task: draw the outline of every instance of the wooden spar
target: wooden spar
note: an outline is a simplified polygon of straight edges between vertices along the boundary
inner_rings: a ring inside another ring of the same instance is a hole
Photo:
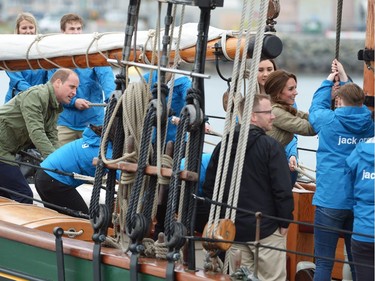
[[[122,60],[122,49],[112,49],[114,50],[105,51],[86,55],[86,54],[70,56],[62,56],[49,58],[13,60],[0,60],[0,69],[15,71],[30,69],[52,69],[58,67],[75,68],[79,67],[82,68],[100,66],[106,66],[111,65],[106,61],[109,59]],[[281,53],[282,47],[281,41],[275,36],[271,36],[267,38],[269,42],[267,47],[267,40],[265,40],[264,48],[266,48],[270,55],[276,57]],[[152,55],[152,51],[145,51],[137,50],[135,58],[132,50],[129,60],[132,61],[144,63],[151,61]],[[231,37],[225,40],[225,48],[227,57],[234,60],[238,38]],[[180,56],[182,60],[188,63],[193,63],[195,58],[196,48],[195,46],[180,50]],[[215,60],[215,44],[219,44],[223,40],[220,38],[209,41],[207,45],[206,56],[206,61],[211,61]],[[171,51],[170,56],[170,61],[173,61],[175,55],[175,51]],[[245,38],[243,38],[241,42],[241,54],[245,43]],[[248,58],[250,58],[250,54],[248,54]]]
[[[368,5],[367,9],[368,13],[367,15],[366,32],[365,47],[366,49],[374,51],[374,44],[375,40],[374,35],[374,12],[375,6],[374,4],[375,0],[368,0]],[[364,80],[363,89],[366,95],[369,96],[374,97],[374,61],[373,59],[370,63],[372,69],[369,69],[366,64],[364,67]]]

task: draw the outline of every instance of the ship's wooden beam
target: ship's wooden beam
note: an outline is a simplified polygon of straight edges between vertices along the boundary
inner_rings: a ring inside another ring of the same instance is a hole
[[[106,164],[105,167],[109,169],[114,169],[128,172],[129,173],[136,173],[138,169],[138,165],[135,163],[120,161],[120,162],[112,164]],[[198,182],[198,174],[195,172],[193,172],[185,170],[181,170],[180,175],[180,179],[186,181]],[[146,175],[155,176],[159,175],[158,174],[158,167],[150,165],[146,167],[145,172]],[[172,175],[172,169],[168,168],[161,168],[161,174],[163,177],[170,178]],[[98,162],[98,158],[94,158],[92,164],[96,166]]]
[[[110,65],[106,59],[122,60],[122,49],[114,49],[109,51],[103,51],[102,53],[86,54],[71,56],[62,56],[49,58],[13,60],[0,60],[0,69],[12,71],[19,71],[29,69],[53,69],[58,67],[73,68],[82,68],[100,66],[106,66]],[[218,53],[220,60],[233,60],[235,56],[238,38],[230,37],[225,40],[225,46],[221,45],[223,39],[215,39],[208,42],[206,50],[206,61],[214,61]],[[263,45],[263,53],[266,57],[275,58],[282,52],[282,42],[277,36],[269,34],[265,37]],[[152,51],[145,51],[137,50],[131,52],[129,60],[130,61],[149,64],[152,59]],[[196,52],[196,47],[195,46],[178,51],[182,60],[188,63],[194,63]],[[241,41],[240,52],[242,57],[242,52],[244,51],[245,39],[244,37]],[[175,51],[171,51],[170,56],[170,61],[173,62],[175,55]],[[247,58],[251,58],[253,52],[248,50]],[[225,47],[225,53],[223,50]]]

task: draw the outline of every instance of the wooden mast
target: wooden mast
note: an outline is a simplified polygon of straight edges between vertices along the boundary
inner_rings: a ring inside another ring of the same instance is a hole
[[[365,49],[374,51],[375,40],[374,37],[374,12],[375,6],[374,4],[375,0],[368,0],[367,12],[366,33],[365,45]],[[373,101],[374,95],[374,59],[369,63],[371,67],[369,67],[365,63],[364,70],[364,77],[363,88],[366,95],[372,98],[372,102]],[[374,110],[373,106],[371,109]]]

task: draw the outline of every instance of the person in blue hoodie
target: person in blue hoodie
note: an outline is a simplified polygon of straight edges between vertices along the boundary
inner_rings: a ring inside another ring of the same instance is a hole
[[[82,68],[73,69],[78,75],[80,80],[80,84],[76,95],[68,105],[64,105],[64,110],[60,115],[57,126],[59,143],[63,145],[73,140],[81,138],[84,130],[89,124],[100,124],[104,123],[104,107],[100,106],[92,107],[91,104],[100,104],[108,102],[112,93],[115,89],[114,75],[111,67],[108,66],[104,67]],[[83,29],[83,20],[78,14],[65,14],[60,21],[60,25],[61,31],[65,34],[81,34]],[[52,75],[55,70],[50,70],[47,75]]]
[[[82,175],[94,177],[96,168],[92,162],[94,157],[99,157],[100,141],[102,126],[97,126],[91,125],[84,130],[82,138],[66,144],[56,150],[43,161],[40,166],[49,170],[40,169],[36,172],[35,179],[35,187],[42,200],[62,207],[66,207],[70,209],[88,214],[88,207],[76,188],[86,182],[68,175],[50,171],[52,170],[61,171],[67,173],[74,173]],[[108,146],[107,155],[112,155],[112,145],[110,141]]]
[[[351,243],[351,249],[355,268],[356,280],[365,281],[370,281],[374,280],[374,229],[375,225],[374,220],[375,213],[374,210],[375,204],[374,200],[375,196],[374,189],[375,180],[374,161],[375,138],[372,138],[366,142],[359,143],[346,160],[346,191],[348,198],[353,197],[352,205],[354,214],[353,232]],[[369,236],[363,236],[359,234],[364,234]]]
[[[5,71],[9,78],[9,88],[6,94],[5,99],[5,103],[7,102],[16,95],[20,92],[26,90],[32,86],[44,84],[48,81],[47,76],[47,71],[42,69],[37,70],[28,70],[12,72],[13,71]],[[37,22],[35,18],[31,13],[23,12],[18,15],[16,19],[15,34],[28,35],[33,35],[37,34]]]
[[[312,203],[316,206],[314,222],[316,226],[334,227],[345,230],[352,231],[353,221],[353,214],[352,210],[353,200],[347,196],[344,190],[345,182],[344,172],[345,160],[353,150],[356,144],[374,136],[374,123],[371,117],[371,111],[363,105],[365,97],[363,90],[356,84],[348,82],[348,78],[341,63],[335,59],[332,63],[332,71],[315,93],[309,111],[309,120],[314,129],[318,133],[319,143],[317,151],[317,170],[316,189]],[[317,257],[314,281],[331,280],[331,274],[333,266],[333,261],[324,258],[335,258],[336,245],[340,234],[317,227],[314,227],[314,253]],[[335,110],[331,110],[331,91],[335,75],[339,75],[341,87],[335,93],[338,98],[338,106]],[[345,233],[345,243],[349,261],[352,261],[351,250],[351,235]],[[351,266],[352,276],[355,281],[354,267]]]
[[[181,111],[186,104],[186,97],[188,89],[192,86],[190,78],[181,75],[175,74],[173,92],[171,104],[171,109],[174,115],[168,117],[168,126],[166,139],[165,144],[169,141],[175,141],[176,137],[177,130],[177,126],[178,122],[174,121],[179,117],[175,117],[180,115]],[[154,85],[158,80],[157,72],[152,70],[152,76],[151,85]],[[172,79],[171,81],[172,75],[171,73],[166,73],[166,82],[169,87],[171,87]],[[150,77],[150,71],[143,76],[146,82],[148,82]],[[168,101],[169,96],[166,100]]]

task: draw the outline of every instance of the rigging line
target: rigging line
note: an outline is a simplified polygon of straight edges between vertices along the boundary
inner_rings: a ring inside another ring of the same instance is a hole
[[[310,226],[321,229],[325,230],[329,230],[333,232],[336,232],[344,234],[353,234],[365,237],[371,238],[375,238],[375,236],[346,230],[341,229],[333,227],[328,227],[320,225],[317,225],[305,222],[296,221],[273,216],[264,214],[262,212],[261,216],[265,218],[274,219],[272,220],[280,221],[297,224],[299,225]],[[250,211],[245,209],[232,206],[226,203],[218,202],[210,199],[206,197],[196,196],[198,195],[193,194],[193,198],[201,201],[211,203],[209,204],[219,205],[227,208],[234,209],[238,211],[246,214],[255,215],[257,212]]]
[[[225,120],[226,118],[221,116],[207,115],[205,116],[209,118],[220,119]]]
[[[53,169],[47,168],[25,162],[15,160],[11,160],[1,157],[0,156],[0,160],[3,160],[8,162],[15,163],[21,165],[26,166],[37,169],[51,172],[62,175],[72,177],[75,179],[76,179],[91,183],[93,182],[93,177],[85,176],[87,175],[82,175],[77,173],[73,173],[62,171],[63,170]],[[103,186],[100,187],[105,190],[107,189]]]
[[[5,188],[0,186],[0,190],[22,197],[26,199],[29,199],[42,204],[45,206],[46,206],[59,210],[59,212],[61,212],[69,215],[86,219],[89,219],[89,215],[82,212],[83,211],[78,211],[70,209],[66,207],[62,207],[58,205],[34,198],[18,192]]]
[[[301,174],[305,176],[311,180],[315,183],[316,183],[316,178],[314,176],[310,175],[307,173],[301,168],[297,166],[294,166],[295,171],[296,171]]]
[[[48,171],[59,174],[66,176],[74,177],[74,173],[70,173],[66,172],[56,169],[43,168],[43,167],[36,165],[25,162],[14,160],[10,160],[6,158],[0,156],[0,160],[2,160],[5,162],[15,163],[21,165],[27,166],[38,169],[42,169]]]
[[[231,151],[231,140],[233,139],[235,123],[234,117],[238,111],[238,107],[234,105],[234,110],[232,113],[233,98],[235,90],[235,84],[234,82],[230,84],[230,89],[228,97],[228,101],[227,110],[224,129],[224,135],[227,136],[229,131],[229,139],[226,137],[222,139],[217,168],[214,187],[213,192],[213,199],[221,202],[223,199],[224,188],[228,169],[230,156],[229,152]],[[236,50],[232,74],[232,81],[236,81],[238,74],[238,66],[240,58],[240,49],[241,43],[240,41],[243,35],[244,31],[244,25],[245,17],[247,10],[246,0],[245,2],[244,0],[242,9],[240,25],[239,34],[236,46]],[[219,219],[219,215],[221,211],[220,207],[215,205],[211,205],[207,227],[211,230],[211,225],[214,224],[215,228],[218,224]],[[220,178],[222,174],[223,178]]]
[[[297,150],[299,150],[311,152],[315,152],[316,154],[317,150],[315,149],[311,149],[300,147],[298,147]]]
[[[236,171],[235,183],[233,183],[231,187],[234,191],[232,204],[237,207],[238,202],[240,185],[242,178],[243,169],[242,169],[245,158],[249,133],[251,114],[253,106],[254,95],[257,81],[257,72],[262,50],[264,36],[264,32],[266,25],[267,13],[269,1],[267,0],[263,0],[260,4],[259,19],[260,23],[258,23],[257,30],[255,37],[254,53],[250,68],[250,74],[248,91],[245,97],[245,109],[243,118],[245,119],[244,126],[241,126],[238,146],[240,149],[240,154],[236,155],[234,167]],[[242,83],[242,78],[245,72],[246,66],[246,55],[244,51],[243,55],[238,83]],[[256,18],[257,11],[255,11],[255,2],[251,6],[251,18]],[[246,50],[250,39],[251,33],[247,31],[246,38]],[[236,213],[236,209],[231,214],[232,221],[235,221]],[[237,84],[237,89],[239,89],[241,84]]]
[[[370,268],[374,268],[374,266],[355,262],[351,262],[346,260],[331,258],[324,256],[317,256],[313,254],[285,249],[275,247],[266,245],[260,243],[255,241],[253,242],[248,242],[236,241],[220,239],[208,238],[196,236],[182,236],[182,238],[195,241],[201,241],[211,243],[223,243],[234,244],[252,246],[258,246],[260,247],[287,253],[294,254],[307,257],[323,259],[332,261],[346,264],[355,265],[365,266]]]
[[[337,11],[336,30],[336,40],[335,57],[338,61],[339,59],[340,39],[341,27],[342,17],[343,1],[344,0],[338,0],[337,5]]]

